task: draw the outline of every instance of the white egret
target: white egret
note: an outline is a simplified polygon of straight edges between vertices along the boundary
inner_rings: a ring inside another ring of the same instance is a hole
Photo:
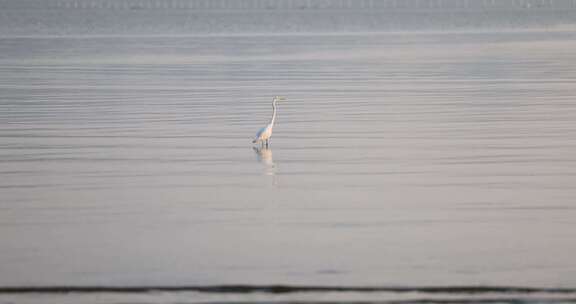
[[[272,103],[273,111],[272,117],[269,124],[258,131],[253,141],[251,142],[256,143],[261,143],[263,147],[264,145],[267,147],[269,146],[269,142],[272,135],[272,132],[276,116],[276,102],[278,101],[285,100],[285,98],[280,96],[275,96]]]

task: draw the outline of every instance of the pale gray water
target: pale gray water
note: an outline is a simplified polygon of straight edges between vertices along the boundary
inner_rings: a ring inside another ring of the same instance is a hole
[[[480,32],[434,32],[295,34],[152,36],[13,36],[0,37],[0,286],[41,285],[201,285],[224,284],[375,285],[391,286],[514,285],[542,287],[576,287],[576,37],[573,31],[492,30]],[[272,95],[285,95],[288,100],[280,104],[271,150],[255,153],[250,142],[253,134],[269,120]],[[176,296],[150,302],[182,301]]]

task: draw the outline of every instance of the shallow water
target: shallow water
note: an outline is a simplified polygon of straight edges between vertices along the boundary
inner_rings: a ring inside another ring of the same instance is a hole
[[[140,36],[0,37],[0,286],[88,285],[130,286],[157,285],[269,284],[387,286],[516,285],[546,287],[576,287],[576,113],[576,35],[569,31],[489,31],[481,32],[440,32],[258,35]],[[270,119],[272,95],[283,95],[270,150],[252,149],[251,136]]]

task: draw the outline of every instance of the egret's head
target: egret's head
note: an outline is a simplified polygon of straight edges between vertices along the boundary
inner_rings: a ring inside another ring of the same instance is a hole
[[[286,98],[281,96],[274,96],[273,102],[274,100],[274,102],[286,100]]]

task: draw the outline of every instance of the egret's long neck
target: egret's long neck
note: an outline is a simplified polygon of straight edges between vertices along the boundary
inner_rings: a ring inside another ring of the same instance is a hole
[[[272,104],[273,110],[272,119],[271,117],[270,125],[272,125],[273,126],[275,121],[276,115],[276,100],[274,100]]]

